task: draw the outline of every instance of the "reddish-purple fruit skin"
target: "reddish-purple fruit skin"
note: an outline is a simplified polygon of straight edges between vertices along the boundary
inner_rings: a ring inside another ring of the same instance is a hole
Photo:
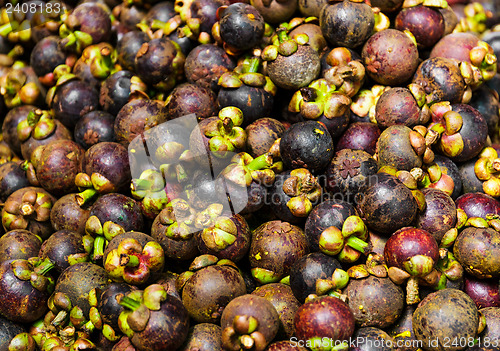
[[[377,121],[377,124],[384,128],[393,125],[405,125],[409,127],[412,127],[418,123],[420,114],[420,109],[415,99],[408,88],[396,87],[388,90],[381,95],[376,105],[376,110],[375,117]]]
[[[97,216],[101,223],[105,223],[107,221],[111,221],[123,227],[125,231],[141,231],[144,227],[144,219],[139,206],[135,200],[125,195],[117,193],[113,193],[100,196],[93,205],[89,214],[91,216]]]
[[[487,338],[492,339],[497,339],[500,334],[500,308],[496,307],[488,307],[480,310],[486,320],[486,327],[482,334],[483,340]],[[491,348],[488,349],[491,350]]]
[[[216,94],[212,90],[193,83],[184,83],[176,86],[172,91],[166,101],[162,112],[166,114],[167,119],[170,120],[194,113],[198,119],[205,119],[218,114]]]
[[[417,42],[422,48],[430,48],[443,36],[445,27],[443,16],[436,10],[430,7],[422,5],[417,5],[417,6],[406,8],[400,11],[396,17],[395,22],[395,28],[402,31],[409,30],[414,35]]]
[[[22,157],[26,160],[30,160],[32,154],[36,148],[43,145],[47,145],[52,142],[62,140],[72,140],[71,131],[62,124],[59,120],[55,120],[56,127],[55,132],[42,139],[36,139],[31,136],[30,138],[24,141],[21,145],[21,151]]]
[[[224,309],[230,301],[236,297],[246,294],[246,288],[244,280],[240,273],[229,266],[213,265],[201,269],[195,272],[182,289],[182,301],[192,319],[200,323],[218,323]]]
[[[331,338],[333,341],[338,340],[345,340],[352,336],[355,326],[355,322],[353,314],[345,302],[337,298],[328,296],[325,296],[306,303],[299,308],[296,314],[294,322],[297,339],[306,341],[316,337],[322,338],[323,337]]]
[[[233,60],[222,48],[212,44],[202,44],[192,49],[186,58],[185,65],[185,71],[186,77],[189,83],[195,83],[217,92],[219,88],[218,81],[221,75],[226,72],[231,71],[235,68],[235,64]]]
[[[188,335],[190,320],[187,312],[181,301],[174,297],[167,294],[165,299],[161,304],[159,310],[152,310],[150,313],[150,318],[144,330],[134,333],[131,339],[132,343],[140,350],[175,350],[180,347]]]
[[[435,102],[445,101],[449,101],[452,103],[461,103],[466,88],[466,84],[458,66],[453,60],[442,57],[434,57],[423,61],[419,66],[413,78],[413,82],[421,85],[428,96],[428,100]]]
[[[58,196],[64,195],[77,190],[74,180],[77,174],[81,172],[81,166],[85,151],[80,145],[70,140],[59,140],[48,144],[42,151],[39,162],[36,167],[37,178],[41,186],[52,194]]]
[[[425,230],[432,234],[437,241],[440,242],[446,232],[455,226],[457,220],[456,207],[452,198],[442,191],[437,189],[427,188],[422,191],[425,197],[426,203],[426,207],[424,211],[420,212],[417,217],[417,222],[416,226],[421,229]]]
[[[412,328],[415,335],[425,345],[429,345],[433,339],[437,347],[425,348],[428,350],[439,351],[443,351],[447,350],[452,351],[465,350],[467,346],[457,346],[443,347],[447,339],[466,340],[472,340],[477,336],[477,332],[479,319],[479,313],[473,301],[463,291],[456,289],[446,288],[430,294],[420,302],[412,317]]]
[[[66,229],[74,231],[83,235],[85,234],[85,225],[90,213],[89,205],[80,206],[77,202],[76,194],[67,194],[56,201],[52,208],[50,216],[51,224],[55,231]]]
[[[111,182],[115,190],[120,190],[130,186],[130,181],[131,177],[130,170],[128,152],[125,146],[118,143],[112,142],[101,142],[89,148],[85,154],[85,159],[83,162],[83,171],[89,175],[93,173],[98,173],[102,175]]]
[[[499,279],[480,279],[473,277],[467,274],[464,280],[464,290],[474,301],[478,309],[489,307],[500,307],[500,302]]]
[[[245,129],[247,136],[247,147],[249,152],[253,157],[257,157],[269,151],[269,150],[272,145],[285,131],[285,126],[278,120],[270,118],[261,118],[248,125]]]
[[[21,155],[21,142],[18,137],[17,130],[17,125],[28,116],[28,114],[36,109],[36,107],[31,105],[23,105],[10,109],[4,117],[2,125],[2,133],[3,139],[9,146],[17,155]]]
[[[77,17],[80,23],[80,30],[85,32],[91,35],[93,44],[95,44],[109,40],[111,33],[111,21],[104,8],[95,3],[82,3],[75,8],[72,14]]]
[[[357,205],[357,209],[369,229],[382,233],[390,234],[399,229],[411,225],[415,218],[417,213],[417,203],[411,191],[405,186],[394,176],[384,173],[378,173],[371,176],[369,185]]]
[[[410,139],[411,128],[403,125],[392,125],[383,131],[378,141],[377,151],[379,167],[385,165],[394,167],[400,170],[405,170],[409,171],[414,168],[422,166],[422,157],[417,154],[411,144]]]
[[[404,294],[400,286],[396,285],[388,277],[382,278],[371,275],[362,279],[352,279],[342,292],[349,297],[347,301],[356,320],[357,325],[364,327],[370,327],[385,328],[393,324],[402,314],[404,307]]]
[[[282,221],[271,221],[263,224],[253,231],[249,256],[250,264],[252,268],[257,267],[271,271],[282,277],[288,275],[293,264],[301,257],[309,253],[309,245],[306,237],[303,231],[298,227]]]
[[[488,129],[487,122],[478,110],[467,104],[452,104],[452,110],[458,113],[462,116],[463,124],[460,130],[460,134],[463,140],[464,147],[460,154],[450,158],[452,161],[461,162],[467,161],[478,155],[486,144],[488,135]]]
[[[32,286],[30,280],[22,280],[16,277],[11,266],[12,260],[8,260],[0,264],[0,294],[2,301],[0,305],[0,314],[15,322],[28,323],[33,322],[44,315],[47,309],[46,303],[50,295],[47,291],[39,291]]]
[[[274,307],[278,313],[280,321],[280,325],[276,339],[280,338],[287,339],[291,338],[294,334],[294,318],[297,311],[301,304],[294,296],[290,286],[282,283],[272,283],[268,284],[265,284],[255,289],[252,294],[266,298]]]
[[[470,59],[469,54],[471,49],[478,45],[479,39],[477,36],[471,33],[467,33],[455,33],[449,34],[445,36],[438,42],[434,46],[430,54],[430,58],[437,57],[442,57],[446,58],[453,59],[470,63]]]
[[[356,122],[351,124],[350,124],[339,139],[335,148],[335,150],[339,151],[343,149],[356,149],[363,150],[372,155],[375,154],[376,148],[376,143],[381,133],[380,129],[376,124],[368,122]]]
[[[262,334],[268,343],[273,340],[277,333],[279,326],[279,315],[271,302],[264,297],[253,294],[244,294],[246,295],[239,296],[230,301],[222,313],[220,324],[223,331],[232,325],[234,320],[238,316],[252,316],[259,322],[256,331]]]
[[[394,233],[387,241],[384,251],[384,257],[388,266],[391,267],[402,267],[405,261],[416,255],[425,255],[437,262],[439,258],[439,250],[437,242],[429,232],[417,228],[407,227],[408,228],[403,228]]]
[[[84,248],[81,234],[68,230],[62,230],[54,233],[46,240],[43,242],[38,256],[42,258],[48,258],[55,266],[55,270],[59,273],[70,266],[68,259],[71,254],[80,254],[82,255],[86,253]]]
[[[148,130],[166,121],[166,115],[162,112],[163,104],[155,100],[135,99],[123,106],[118,113],[114,122],[114,129],[117,141],[127,147],[131,141]]]
[[[486,218],[487,215],[500,215],[500,202],[492,197],[483,193],[468,193],[460,196],[455,201],[457,209],[461,209],[466,213],[468,217],[477,217]]]
[[[214,247],[210,247],[203,239],[202,232],[197,232],[196,238],[199,252],[203,254],[211,254],[216,256],[220,259],[228,259],[237,262],[243,258],[249,250],[251,241],[251,231],[245,219],[240,214],[236,214],[232,216],[228,216],[237,228],[236,240],[232,244],[221,250]]]
[[[366,41],[362,51],[362,56],[367,70],[367,74],[379,84],[395,86],[403,84],[411,78],[418,66],[419,62],[419,54],[416,46],[407,35],[402,32],[395,29],[386,29],[374,34]]]

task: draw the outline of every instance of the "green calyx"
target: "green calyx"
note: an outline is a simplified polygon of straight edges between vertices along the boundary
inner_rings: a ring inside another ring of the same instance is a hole
[[[53,291],[55,283],[51,276],[45,276],[55,265],[48,259],[42,259],[35,257],[28,260],[18,259],[11,262],[11,268],[15,276],[20,280],[29,281],[34,288],[40,291],[46,291],[50,293]]]
[[[62,46],[75,52],[81,54],[86,47],[92,45],[93,41],[92,36],[85,32],[71,29],[78,26],[72,23],[68,23],[74,16],[69,15],[67,19],[66,23],[61,24],[59,28],[59,34],[62,39],[61,44]]]
[[[91,257],[93,262],[97,262],[101,260],[104,256],[104,250],[107,245],[107,242],[104,237],[100,236],[98,236],[94,239],[93,244],[93,248],[92,255]]]
[[[190,269],[188,270],[193,272],[206,267],[217,264],[220,260],[214,255],[207,254],[203,254],[203,255],[198,256],[194,259],[189,268]]]
[[[120,299],[119,304],[122,306],[132,311],[134,311],[138,309],[141,305],[141,301],[139,301],[133,298],[126,296],[124,296]]]
[[[162,285],[157,284],[153,284],[145,288],[143,296],[143,302],[146,307],[150,310],[156,311],[161,309],[161,303],[167,299],[167,293]]]
[[[252,277],[258,282],[261,284],[266,284],[279,282],[281,280],[282,276],[273,271],[258,267],[255,267],[251,269],[251,271]]]
[[[115,71],[115,64],[117,59],[117,55],[115,50],[112,46],[107,43],[98,43],[100,44],[90,45],[84,49],[81,56],[81,60],[89,66],[91,74],[98,79],[105,79]]]
[[[87,189],[75,195],[76,199],[77,202],[79,206],[83,206],[89,202],[90,201],[94,199],[97,194],[97,192],[93,189]]]
[[[8,345],[8,351],[34,351],[36,348],[36,344],[34,339],[29,333],[25,332],[16,335],[11,339]]]
[[[327,279],[317,279],[315,285],[316,295],[319,296],[325,295],[329,295],[334,292],[339,293],[345,287],[346,287],[349,281],[349,276],[347,272],[341,269],[336,269],[332,275],[332,277]]]
[[[210,138],[209,143],[209,149],[217,158],[226,158],[238,149],[241,149],[245,147],[247,136],[245,130],[239,126],[243,123],[243,113],[238,107],[229,106],[220,110],[219,115],[219,119],[215,128],[206,132],[206,136]]]
[[[203,230],[201,236],[203,241],[207,247],[213,250],[220,251],[225,249],[231,245],[237,240],[237,236],[222,229],[214,227],[210,227]]]
[[[292,198],[287,202],[287,206],[293,215],[300,217],[306,217],[312,209],[312,204],[320,198],[322,191],[317,178],[312,175],[309,170],[303,168],[295,169],[290,172],[290,176],[283,183],[283,192]]]
[[[234,317],[233,323],[233,327],[237,333],[242,334],[250,334],[257,330],[259,324],[258,320],[254,317],[252,316],[242,315],[238,315]]]
[[[89,175],[85,173],[78,173],[75,179],[75,184],[79,189],[81,191],[88,189],[92,189],[100,194],[104,194],[118,191],[116,188],[106,177],[99,173],[93,173]]]
[[[145,329],[149,321],[151,315],[151,311],[159,310],[162,302],[166,300],[167,294],[163,287],[158,284],[152,284],[143,291],[134,292],[122,297],[119,302],[119,304],[127,309],[120,314],[119,321],[120,330],[127,335],[133,335],[134,332],[140,332]]]
[[[37,110],[32,111],[28,114],[27,119],[22,121],[18,124],[17,129],[18,136],[21,141],[26,141],[30,136],[37,140],[41,140],[46,138],[52,134],[55,130],[57,126],[55,121],[52,117],[52,112],[37,109]]]
[[[137,193],[149,191],[152,192],[156,192],[164,189],[165,183],[163,177],[161,173],[153,169],[148,169],[141,173],[139,178],[132,179],[131,186],[131,191]]]
[[[263,88],[274,95],[276,88],[272,82],[264,75],[258,72],[260,64],[260,57],[251,57],[243,61],[243,63],[236,67],[233,72],[225,72],[219,79],[218,84],[225,88],[239,88],[244,84],[252,87]]]
[[[129,284],[138,285],[145,283],[153,273],[157,272],[163,268],[164,262],[164,252],[159,243],[151,241],[142,246],[135,238],[123,238],[116,249],[110,251],[105,259],[104,268],[108,273],[110,278],[117,282],[123,281]]]
[[[268,153],[259,156],[255,159],[246,153],[242,152],[234,156],[231,160],[231,164],[226,167],[221,173],[223,177],[240,186],[249,186],[253,180],[268,185],[274,184],[275,174],[271,168],[274,164],[272,155]]]
[[[368,230],[362,219],[357,216],[350,216],[345,220],[341,229],[333,226],[326,229],[321,233],[319,241],[320,250],[325,253],[331,255],[340,255],[346,245],[361,253],[368,254],[371,246],[365,241],[368,237]],[[347,251],[342,254],[347,254]]]
[[[437,264],[437,268],[446,278],[450,280],[455,281],[463,277],[464,270],[461,264],[456,259],[452,253],[447,250],[446,254],[443,258],[439,260]]]
[[[216,222],[217,218],[222,214],[224,207],[220,204],[215,203],[210,205],[205,209],[196,215],[194,223],[196,228],[200,229],[213,226]]]
[[[431,257],[423,255],[415,255],[408,260],[403,263],[403,268],[412,276],[418,277],[422,277],[428,274],[433,270],[435,263]]]

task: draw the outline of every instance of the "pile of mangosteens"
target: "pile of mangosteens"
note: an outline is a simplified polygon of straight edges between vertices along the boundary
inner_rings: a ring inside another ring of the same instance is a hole
[[[500,41],[500,3],[496,0],[89,0],[0,1],[0,351],[397,351],[500,350]]]

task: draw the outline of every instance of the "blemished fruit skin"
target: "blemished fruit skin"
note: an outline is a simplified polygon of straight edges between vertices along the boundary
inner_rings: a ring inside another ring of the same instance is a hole
[[[467,339],[476,337],[478,328],[479,316],[478,310],[472,299],[462,291],[455,289],[451,289],[447,288],[428,295],[418,306],[413,315],[413,331],[417,339],[422,341],[425,350],[434,351],[441,351],[446,349],[453,350],[464,350],[468,346],[454,345],[446,346],[446,340],[457,338]]]

